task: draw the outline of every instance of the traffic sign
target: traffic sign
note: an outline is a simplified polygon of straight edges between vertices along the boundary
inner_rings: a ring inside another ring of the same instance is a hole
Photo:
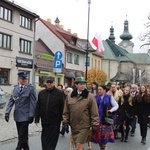
[[[55,54],[55,58],[56,60],[60,60],[62,57],[62,52],[61,51],[57,51]]]
[[[54,66],[52,67],[61,69],[62,67],[62,60],[54,60]]]

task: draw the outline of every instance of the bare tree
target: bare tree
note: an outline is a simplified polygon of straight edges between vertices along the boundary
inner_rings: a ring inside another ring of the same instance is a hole
[[[145,32],[141,33],[140,37],[139,38],[140,40],[144,42],[144,44],[142,44],[140,48],[144,50],[146,50],[146,51],[150,56],[150,12],[148,16],[147,19],[148,17],[148,22],[144,24],[145,28]]]
[[[126,63],[128,64],[124,64],[124,68],[127,68],[122,70],[124,73],[125,75],[126,73],[127,77],[129,83],[133,83],[133,78],[135,79],[134,82],[134,83],[139,84],[145,84],[146,82],[149,83],[150,79],[150,77],[147,64],[146,63],[140,64],[133,63],[135,64]],[[139,75],[139,70],[141,70],[141,78]],[[133,74],[133,68],[134,70],[134,77]],[[144,62],[144,60],[141,60],[141,62]]]

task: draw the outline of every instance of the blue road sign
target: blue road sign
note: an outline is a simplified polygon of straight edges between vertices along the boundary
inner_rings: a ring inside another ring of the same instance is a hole
[[[60,60],[62,57],[62,52],[61,51],[57,51],[55,54],[55,58],[56,60]]]
[[[62,67],[62,60],[54,60],[54,66],[52,67],[61,69]]]

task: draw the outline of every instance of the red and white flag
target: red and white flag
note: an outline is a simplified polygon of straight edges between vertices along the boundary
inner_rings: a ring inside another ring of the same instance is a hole
[[[101,55],[105,54],[104,53],[104,49],[103,44],[101,39],[101,35],[96,34],[92,41],[92,42],[96,48],[97,48]]]

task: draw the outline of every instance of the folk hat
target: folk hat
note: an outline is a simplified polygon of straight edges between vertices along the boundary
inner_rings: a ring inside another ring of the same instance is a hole
[[[86,81],[84,77],[78,77],[75,79],[75,83],[86,83]]]
[[[26,79],[29,77],[29,73],[27,72],[19,72],[18,75],[19,78]]]

